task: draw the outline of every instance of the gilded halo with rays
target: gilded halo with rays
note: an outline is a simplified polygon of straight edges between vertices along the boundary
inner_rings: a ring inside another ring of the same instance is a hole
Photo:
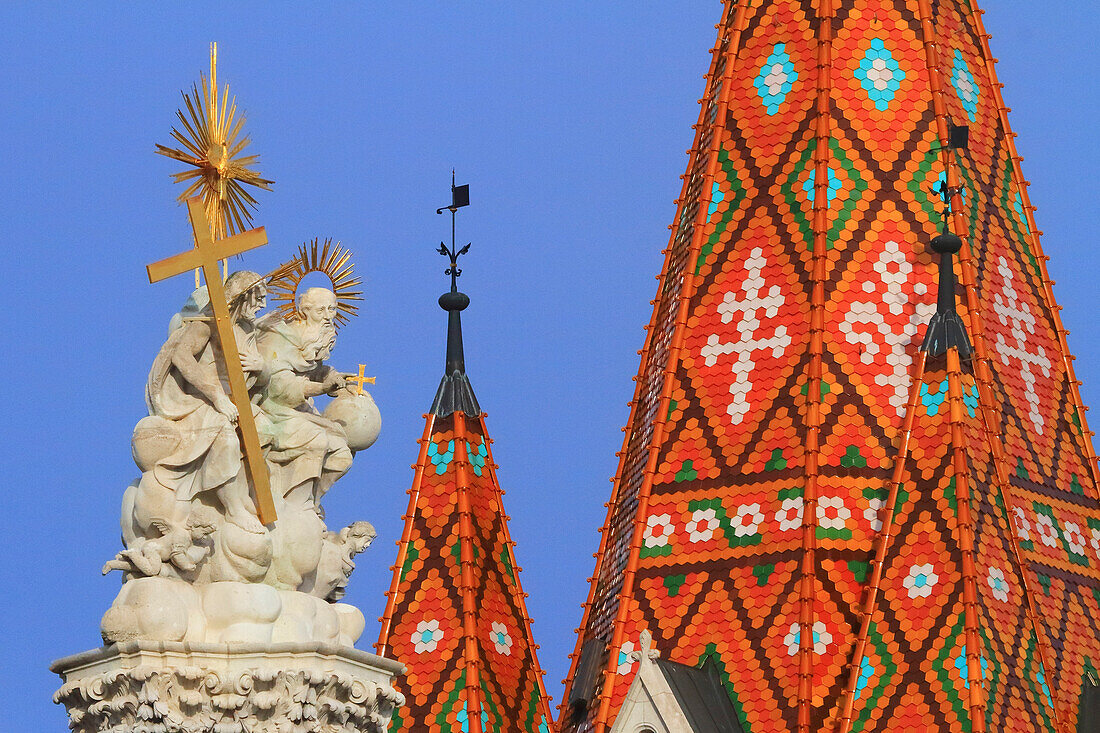
[[[191,182],[178,198],[181,203],[196,195],[202,195],[214,241],[246,230],[251,223],[253,211],[259,204],[243,185],[269,190],[273,181],[262,178],[254,166],[258,161],[258,155],[241,155],[251,139],[242,133],[245,118],[242,113],[238,118],[235,97],[230,100],[228,84],[222,89],[220,101],[216,74],[217,46],[212,43],[209,80],[200,71],[201,93],[197,85],[193,85],[191,93],[181,92],[186,110],[178,108],[177,115],[183,130],[173,127],[172,136],[182,147],[178,149],[156,144],[157,153],[193,166],[171,176],[178,183]]]
[[[331,238],[326,238],[322,244],[317,237],[310,242],[300,245],[298,255],[282,265],[272,274],[269,284],[269,294],[273,301],[279,304],[276,311],[285,318],[301,318],[296,307],[298,287],[305,276],[312,272],[320,272],[328,277],[337,300],[337,313],[334,324],[339,327],[357,313],[358,307],[353,301],[363,300],[361,291],[352,290],[361,284],[361,280],[353,276],[354,265],[350,261],[351,251],[343,249],[338,241],[334,246]]]

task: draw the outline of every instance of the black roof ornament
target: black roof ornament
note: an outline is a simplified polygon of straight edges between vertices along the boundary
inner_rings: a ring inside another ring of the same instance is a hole
[[[931,357],[943,356],[949,348],[956,348],[960,359],[969,359],[973,350],[964,325],[956,310],[956,281],[953,264],[953,255],[961,249],[962,239],[948,229],[951,210],[951,199],[961,192],[961,187],[949,188],[945,182],[936,189],[944,201],[943,232],[932,239],[930,248],[940,255],[937,309],[929,323],[921,349]]]
[[[440,296],[438,303],[448,314],[448,324],[445,372],[431,409],[432,413],[440,417],[447,417],[459,410],[471,417],[477,417],[482,413],[465,371],[465,367],[460,315],[470,304],[469,297],[457,289],[457,279],[463,272],[458,266],[458,258],[470,251],[470,242],[457,249],[455,234],[456,210],[469,205],[469,184],[456,186],[452,170],[452,205],[437,209],[437,215],[448,209],[452,215],[452,243],[450,248],[442,241],[436,251],[449,259],[449,265],[445,272],[451,279],[451,290]]]
[[[965,125],[957,125],[949,121],[948,124],[948,137],[947,144],[932,148],[930,152],[934,152],[947,149],[956,151],[967,150],[969,138],[969,128]]]

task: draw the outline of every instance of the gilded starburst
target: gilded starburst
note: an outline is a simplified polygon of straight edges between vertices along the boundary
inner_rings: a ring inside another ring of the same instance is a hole
[[[219,90],[216,75],[217,45],[212,43],[209,79],[200,73],[201,90],[194,84],[190,93],[182,92],[184,106],[176,112],[182,128],[173,127],[172,136],[182,147],[174,148],[156,144],[157,153],[188,164],[189,168],[171,175],[177,183],[188,183],[187,188],[177,197],[180,202],[197,195],[202,195],[214,241],[250,229],[253,212],[259,203],[244,186],[269,190],[273,181],[262,178],[255,166],[258,162],[258,155],[242,155],[251,138],[243,134],[245,114],[238,116],[235,96],[230,100],[228,85]]]
[[[274,303],[279,303],[276,311],[285,318],[302,318],[296,307],[298,289],[303,277],[312,272],[320,272],[328,277],[337,300],[336,327],[342,325],[357,313],[358,307],[354,302],[362,299],[362,292],[354,289],[361,285],[361,280],[354,276],[350,250],[344,249],[338,241],[334,246],[331,238],[325,239],[323,243],[315,237],[311,242],[300,245],[298,255],[278,268],[272,275],[269,282],[269,295]]]

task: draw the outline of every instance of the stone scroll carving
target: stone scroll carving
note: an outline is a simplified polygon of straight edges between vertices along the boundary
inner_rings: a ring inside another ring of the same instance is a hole
[[[401,665],[365,653],[315,645],[288,645],[216,650],[212,645],[163,644],[158,649],[142,643],[128,643],[117,649],[97,650],[57,661],[52,667],[67,680],[53,697],[69,711],[70,729],[77,733],[97,733],[101,731],[142,731],[146,733],[353,733],[385,733],[394,711],[406,703],[388,682]],[[279,653],[296,646],[292,654]]]
[[[171,320],[166,341],[154,359],[146,386],[147,415],[138,422],[132,439],[133,457],[142,474],[124,491],[121,521],[123,549],[105,563],[103,573],[121,572],[124,585],[100,624],[105,643],[141,640],[176,642],[319,642],[352,645],[364,629],[364,618],[356,608],[339,602],[354,565],[353,558],[368,547],[376,534],[367,521],[331,532],[325,523],[321,499],[350,468],[355,453],[371,446],[380,431],[380,415],[369,393],[346,382],[347,375],[328,364],[337,340],[338,301],[331,289],[311,288],[299,296],[290,316],[259,314],[266,306],[266,280],[255,272],[241,271],[228,276],[225,287],[239,354],[222,355],[204,288],[197,290]],[[250,391],[251,405],[269,473],[278,519],[268,527],[259,522],[236,429],[237,409],[229,397],[223,366],[225,357],[239,359]]]

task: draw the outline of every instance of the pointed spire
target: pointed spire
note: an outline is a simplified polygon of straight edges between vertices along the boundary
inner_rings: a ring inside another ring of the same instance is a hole
[[[470,417],[475,418],[482,413],[465,370],[465,366],[460,313],[470,305],[469,297],[457,289],[457,279],[462,272],[457,263],[458,257],[469,252],[470,243],[457,250],[455,240],[455,217],[457,209],[469,205],[469,185],[455,186],[452,170],[452,204],[437,210],[438,215],[448,209],[452,216],[452,245],[448,248],[442,241],[437,251],[451,261],[445,273],[451,277],[451,290],[441,295],[438,301],[441,308],[448,312],[448,326],[445,371],[431,408],[433,414],[440,417],[448,417],[458,410]]]
[[[1059,733],[1075,730],[1083,667],[1100,657],[1100,601],[1088,536],[1100,537],[1100,476],[1031,205],[976,0],[961,3],[726,0],[636,378],[636,386],[561,708],[561,733],[609,733],[640,665],[630,653],[645,628],[668,662],[691,665],[712,658],[747,729],[837,733],[838,718],[849,730],[920,728],[934,710],[938,729],[1002,730],[1020,719]],[[950,205],[945,229],[929,185],[939,174]],[[923,348],[913,341],[915,325],[929,324]],[[938,259],[907,243],[930,241]],[[863,615],[850,611],[866,598]]]
[[[461,730],[470,733],[547,733],[553,722],[539,664],[514,549],[484,417],[465,374],[460,317],[470,299],[457,289],[458,259],[471,246],[455,247],[452,227],[452,246],[440,245],[439,252],[448,257],[452,288],[438,300],[448,315],[446,370],[424,428],[403,529],[376,650],[401,661],[407,670],[399,685],[408,702],[390,727],[391,733],[441,733]],[[452,205],[439,210],[455,211],[468,203],[468,187],[452,183]]]

